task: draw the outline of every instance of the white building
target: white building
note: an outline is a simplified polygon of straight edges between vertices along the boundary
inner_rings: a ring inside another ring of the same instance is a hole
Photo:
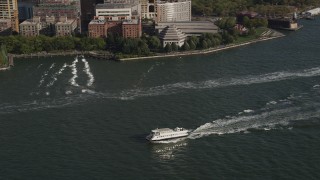
[[[40,20],[40,17],[35,17],[32,19],[26,20],[24,21],[19,25],[20,27],[19,31],[21,35],[26,36],[36,36],[40,35],[40,31],[42,28]]]
[[[176,0],[178,1],[168,2],[161,2],[161,1],[157,3],[157,15],[156,22],[172,22],[187,21],[191,21],[191,0]]]
[[[132,19],[132,16],[136,16],[140,14],[141,13],[140,6],[137,4],[117,4],[108,3],[104,4],[98,4],[96,7],[96,16],[102,16],[106,18],[108,20],[116,21],[123,20],[128,20]]]
[[[180,30],[188,36],[200,36],[205,33],[211,33],[213,34],[218,32],[218,28],[213,22],[209,21],[190,21],[186,22],[163,22],[157,23],[157,25],[155,27],[156,31],[158,34],[162,32],[167,26],[173,25],[177,26],[175,27]]]
[[[71,33],[74,33],[77,27],[77,23],[76,19],[67,19],[67,17],[60,17],[59,20],[60,21],[55,24],[56,35],[59,36],[68,36],[73,34]]]
[[[163,29],[163,31],[161,32],[159,37],[162,42],[164,48],[167,44],[171,44],[175,43],[177,46],[182,47],[185,41],[187,36],[182,32],[180,31],[182,30],[177,29],[175,25],[170,25]]]

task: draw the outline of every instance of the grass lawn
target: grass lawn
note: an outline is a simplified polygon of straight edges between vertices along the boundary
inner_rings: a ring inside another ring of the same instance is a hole
[[[256,33],[255,35],[245,36],[239,36],[235,42],[233,43],[236,44],[247,42],[251,40],[257,39],[257,37],[258,37],[264,32],[268,30],[268,28],[267,28],[261,27],[263,28],[258,28],[256,29]]]

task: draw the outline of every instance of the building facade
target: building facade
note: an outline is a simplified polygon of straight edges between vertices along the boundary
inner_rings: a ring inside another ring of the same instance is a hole
[[[87,30],[88,32],[88,25],[93,18],[95,13],[95,10],[96,0],[81,0],[81,29],[86,32]]]
[[[13,32],[14,31],[19,32],[19,24],[18,11],[18,7],[17,0],[1,0],[0,3],[0,19],[11,19],[11,24]]]
[[[141,7],[141,18],[152,19],[154,19],[156,17],[156,13],[157,1],[155,0],[140,0],[139,3]]]
[[[134,3],[138,0],[104,0],[105,5],[106,4],[108,3],[117,4],[136,4]]]
[[[188,36],[200,36],[205,33],[210,33],[215,34],[213,33],[218,33],[219,28],[213,23],[215,22],[207,21],[191,21],[187,22],[162,22],[158,23],[155,27],[157,35],[158,34],[159,34],[167,27],[171,25],[175,25],[177,29],[181,30],[184,33]]]
[[[164,47],[168,44],[170,44],[170,45],[174,43],[175,44],[179,47],[183,46],[187,36],[181,31],[182,30],[177,29],[175,25],[169,25],[171,26],[167,26],[160,34],[159,37],[162,42],[163,47]]]
[[[96,6],[96,10],[95,15],[99,17],[103,16],[106,20],[113,21],[129,20],[135,18],[133,17],[138,16],[141,12],[139,4],[123,4],[117,3],[113,4],[111,3],[107,3],[105,4],[97,4]]]
[[[66,17],[60,17],[60,21],[55,24],[55,28],[56,36],[69,36],[76,32],[75,31],[77,27],[77,20],[75,19],[69,19]]]
[[[59,17],[63,16],[68,18],[69,19],[75,19],[77,23],[77,27],[79,27],[80,28],[76,30],[81,33],[81,21],[80,19],[81,15],[81,11],[80,0],[43,0],[36,6],[34,6],[33,11],[33,15],[35,16],[39,16],[41,20],[41,22],[45,23],[46,19],[46,17],[55,17],[55,22],[59,22]]]
[[[122,35],[122,21],[107,21],[107,25],[108,29],[107,28],[107,33],[117,34]]]
[[[156,22],[172,22],[187,21],[191,21],[191,0],[175,0],[177,1],[168,2],[166,1],[157,3],[157,15]]]
[[[18,7],[19,21],[21,22],[27,19],[31,19],[33,16],[33,7],[35,4],[31,2],[24,2],[20,0],[18,2]]]
[[[20,34],[24,36],[36,36],[40,35],[40,31],[42,27],[40,21],[40,17],[35,17],[32,19],[26,20],[20,24]]]
[[[102,37],[107,37],[108,29],[107,22],[104,20],[93,20],[89,23],[88,28],[88,36],[91,37],[95,38]]]
[[[0,35],[10,35],[12,30],[11,27],[11,19],[0,19]]]
[[[139,19],[132,19],[134,20],[124,21],[122,24],[122,36],[125,38],[137,38],[141,37],[142,33],[142,29],[141,20]]]

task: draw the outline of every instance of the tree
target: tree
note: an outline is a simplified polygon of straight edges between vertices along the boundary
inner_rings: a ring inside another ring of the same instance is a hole
[[[192,40],[195,45],[196,47],[199,43],[199,38],[196,36],[191,36],[190,40],[191,42]],[[190,45],[191,45],[191,44],[190,43]]]
[[[129,44],[126,42],[125,42],[122,49],[122,52],[126,54],[130,54],[131,53],[131,49]]]
[[[154,49],[159,49],[161,47],[161,43],[160,39],[156,36],[151,36],[149,39],[148,43],[150,48],[156,50]]]
[[[188,42],[186,41],[182,47],[182,50],[186,51],[190,50],[190,47]]]
[[[208,48],[213,46],[212,43],[212,41],[210,39],[206,39],[207,44]]]
[[[171,45],[172,49],[172,51],[178,51],[178,46],[176,45],[177,44],[173,42]]]
[[[207,49],[208,48],[208,44],[207,44],[206,40],[202,40],[201,45],[202,50],[203,49]]]
[[[196,47],[195,43],[191,40],[189,42],[190,48],[191,50],[195,50],[196,48]]]
[[[248,16],[244,16],[243,19],[243,26],[248,27],[246,28],[251,28],[252,26],[251,22]]]
[[[167,43],[165,47],[165,52],[170,53],[168,52],[172,52],[172,47],[170,43]]]
[[[145,41],[140,40],[139,43],[138,47],[141,49],[141,54],[146,55],[148,55],[150,52],[150,50],[148,46]]]

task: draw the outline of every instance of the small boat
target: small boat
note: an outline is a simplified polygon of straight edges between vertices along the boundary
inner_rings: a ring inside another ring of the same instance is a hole
[[[152,130],[150,134],[146,137],[147,140],[151,142],[158,141],[168,140],[171,139],[185,137],[189,135],[190,133],[190,131],[184,128],[177,127],[174,129],[166,128],[156,129]]]

